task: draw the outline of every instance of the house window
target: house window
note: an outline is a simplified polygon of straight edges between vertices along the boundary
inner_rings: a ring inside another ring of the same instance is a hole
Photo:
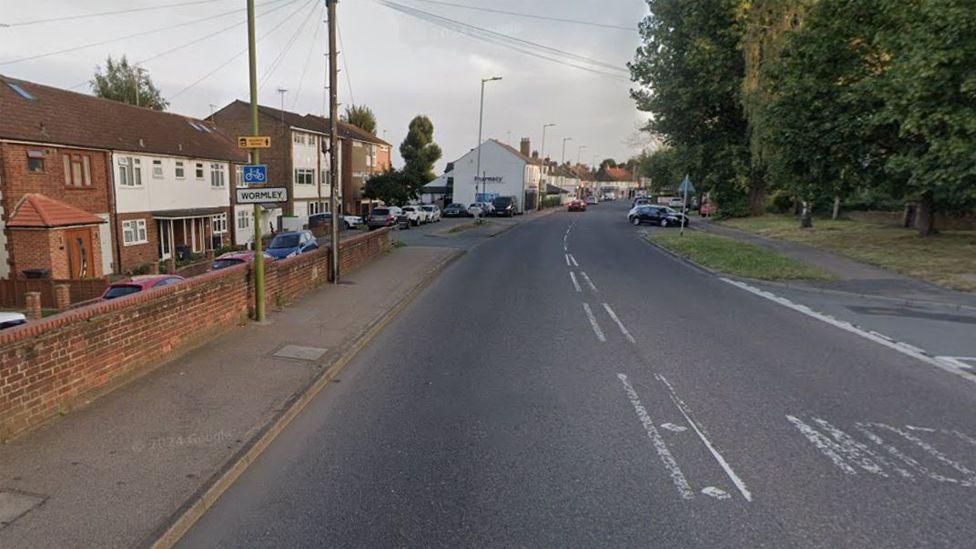
[[[222,234],[227,232],[227,213],[223,213],[212,216],[212,229],[214,234]]]
[[[152,177],[155,179],[159,179],[163,178],[163,169],[161,160],[152,160]]]
[[[184,161],[175,161],[175,177],[178,179],[185,179],[185,168]]]
[[[240,187],[244,187],[243,178],[243,166],[239,165],[235,165],[235,178],[236,186]]]
[[[202,163],[196,163],[195,168],[195,175],[196,179],[200,180],[204,179],[204,164]]]
[[[90,156],[79,154],[63,154],[62,157],[64,168],[65,182],[65,186],[84,187],[91,186],[91,175]]]
[[[319,214],[326,211],[325,203],[319,202],[307,202],[308,216]]]
[[[251,226],[252,213],[246,209],[242,209],[237,211],[237,229],[247,229]]]
[[[139,159],[130,157],[120,157],[118,160],[119,175],[118,182],[120,186],[134,187],[142,185],[141,174],[141,163]]]
[[[309,135],[308,138],[308,144],[311,145],[315,145],[316,143],[316,136],[314,135]]]
[[[295,169],[295,175],[294,179],[295,184],[304,185],[314,185],[315,181],[315,169]]]
[[[44,172],[44,152],[32,150],[27,152],[27,157],[28,171],[38,173]]]
[[[327,177],[328,173],[325,169],[320,172],[320,179],[319,177],[320,185],[326,185],[327,183]]]
[[[210,163],[210,170],[211,186],[217,188],[224,187],[226,183],[226,176],[222,165],[217,163]]]
[[[148,239],[145,219],[138,219],[134,220],[127,220],[122,222],[123,238],[123,242],[126,246],[131,245],[147,243]]]
[[[304,144],[305,142],[305,135],[301,133],[296,132],[294,133],[293,134],[293,139],[294,143],[299,144]]]

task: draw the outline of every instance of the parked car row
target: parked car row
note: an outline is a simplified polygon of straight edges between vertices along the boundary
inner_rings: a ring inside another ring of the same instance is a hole
[[[637,226],[646,223],[657,225],[662,227],[677,226],[681,226],[683,220],[685,226],[689,226],[689,221],[686,215],[667,206],[654,204],[645,203],[634,206],[628,213],[628,220],[632,225]]]

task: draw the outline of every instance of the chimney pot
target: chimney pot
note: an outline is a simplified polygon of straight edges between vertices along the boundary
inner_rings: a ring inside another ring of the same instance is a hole
[[[530,143],[530,139],[526,137],[522,137],[520,144],[520,151],[523,156],[529,157],[531,149]]]

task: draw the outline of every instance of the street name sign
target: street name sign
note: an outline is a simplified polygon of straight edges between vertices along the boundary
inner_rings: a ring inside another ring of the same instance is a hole
[[[242,204],[287,202],[287,189],[284,187],[266,187],[264,188],[240,188],[236,189],[236,194],[237,202]]]
[[[270,136],[239,136],[237,140],[239,148],[270,148],[271,144],[271,140]]]
[[[242,182],[248,185],[255,185],[267,183],[267,165],[244,165],[242,168]]]

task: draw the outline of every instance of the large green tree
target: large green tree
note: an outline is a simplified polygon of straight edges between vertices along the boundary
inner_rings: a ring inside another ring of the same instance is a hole
[[[345,107],[345,112],[342,116],[342,120],[359,128],[373,135],[376,135],[377,127],[377,122],[374,112],[368,106],[360,105],[358,106],[354,105]]]
[[[740,49],[739,0],[646,0],[650,13],[640,24],[642,43],[630,65],[632,79],[639,85],[631,93],[639,109],[652,114],[645,130],[661,137],[666,145],[681,151],[681,156],[687,163],[686,170],[700,187],[711,190],[724,215],[746,214],[746,193],[752,180],[746,119],[739,98],[744,69],[744,59]]]
[[[403,172],[391,169],[385,172],[374,175],[366,182],[364,190],[364,196],[370,199],[383,201],[386,204],[398,206],[402,206],[415,197],[411,193]]]
[[[117,62],[109,55],[104,68],[96,66],[96,71],[90,83],[91,89],[96,96],[161,111],[167,109],[168,103],[162,96],[160,91],[153,83],[147,71],[137,66],[130,65],[124,55]]]
[[[434,127],[432,121],[425,115],[418,115],[412,119],[409,125],[407,136],[401,144],[399,151],[405,163],[403,170],[404,175],[413,195],[419,195],[421,187],[436,177],[433,171],[434,164],[439,160],[442,155],[441,149],[433,140]]]

